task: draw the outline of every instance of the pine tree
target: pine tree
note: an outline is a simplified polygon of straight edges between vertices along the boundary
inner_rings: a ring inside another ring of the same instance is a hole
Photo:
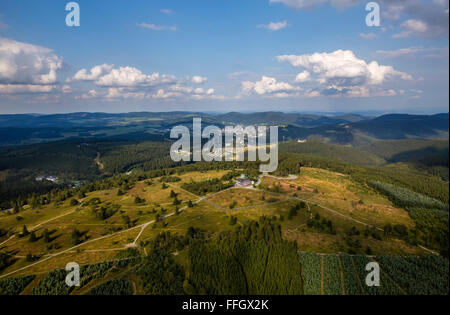
[[[27,229],[26,225],[23,226],[22,236],[24,237],[30,234],[28,230]]]
[[[36,235],[34,231],[32,231],[30,235],[29,242],[36,242],[38,240]]]

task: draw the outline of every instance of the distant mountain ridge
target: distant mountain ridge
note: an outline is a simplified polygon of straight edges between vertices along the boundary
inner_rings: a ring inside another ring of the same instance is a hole
[[[69,138],[109,138],[114,137],[122,139],[137,140],[153,139],[155,135],[168,138],[170,129],[177,125],[184,125],[191,126],[193,117],[201,117],[204,125],[216,125],[222,127],[228,125],[280,125],[280,140],[308,139],[337,144],[357,146],[366,145],[377,140],[426,139],[448,139],[449,129],[449,113],[428,115],[388,114],[373,118],[355,114],[348,114],[336,116],[275,112],[242,113],[232,112],[225,114],[209,114],[198,112],[138,112],[113,114],[109,113],[77,113],[44,115],[32,114],[0,115],[0,145],[14,145],[53,141]]]

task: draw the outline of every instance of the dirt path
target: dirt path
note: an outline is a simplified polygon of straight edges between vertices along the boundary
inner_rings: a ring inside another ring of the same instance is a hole
[[[55,217],[46,221],[42,222],[35,226],[30,228],[31,231],[36,230],[34,229],[38,228],[38,227],[55,220],[60,218],[71,214],[75,212],[75,210],[71,211],[62,215]],[[11,237],[1,243],[0,242],[0,246],[1,246],[7,242],[15,238],[15,235],[12,235]]]
[[[47,257],[29,265],[20,268],[14,271],[1,275],[0,274],[0,279],[5,278],[16,273],[24,270],[29,269],[29,268],[42,263],[48,260],[61,255],[67,253],[74,251],[76,249],[88,244],[101,240],[105,239],[134,230],[140,228],[141,228],[146,224],[143,224],[138,226],[130,228],[131,229],[124,230],[100,237],[95,239],[89,240],[83,243],[64,250],[60,252],[51,255]]]

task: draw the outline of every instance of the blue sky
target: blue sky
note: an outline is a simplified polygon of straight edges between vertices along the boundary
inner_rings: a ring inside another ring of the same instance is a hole
[[[110,112],[183,110],[190,111],[259,111],[274,110],[312,112],[394,112],[425,113],[448,112],[449,97],[448,16],[448,0],[380,0],[381,27],[368,27],[365,22],[367,1],[351,0],[204,0],[125,1],[79,0],[81,26],[69,27],[65,24],[67,0],[1,0],[0,5],[0,113],[50,113],[92,111]]]

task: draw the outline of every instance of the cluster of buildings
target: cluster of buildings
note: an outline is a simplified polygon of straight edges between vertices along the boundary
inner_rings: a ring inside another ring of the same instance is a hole
[[[59,181],[59,178],[55,176],[39,176],[35,178],[35,180],[41,182],[45,180],[48,181],[55,183],[55,182]]]
[[[245,188],[254,187],[252,186],[256,183],[253,181],[252,181],[245,176],[246,175],[241,175],[241,177],[235,180],[235,187],[238,188]]]

